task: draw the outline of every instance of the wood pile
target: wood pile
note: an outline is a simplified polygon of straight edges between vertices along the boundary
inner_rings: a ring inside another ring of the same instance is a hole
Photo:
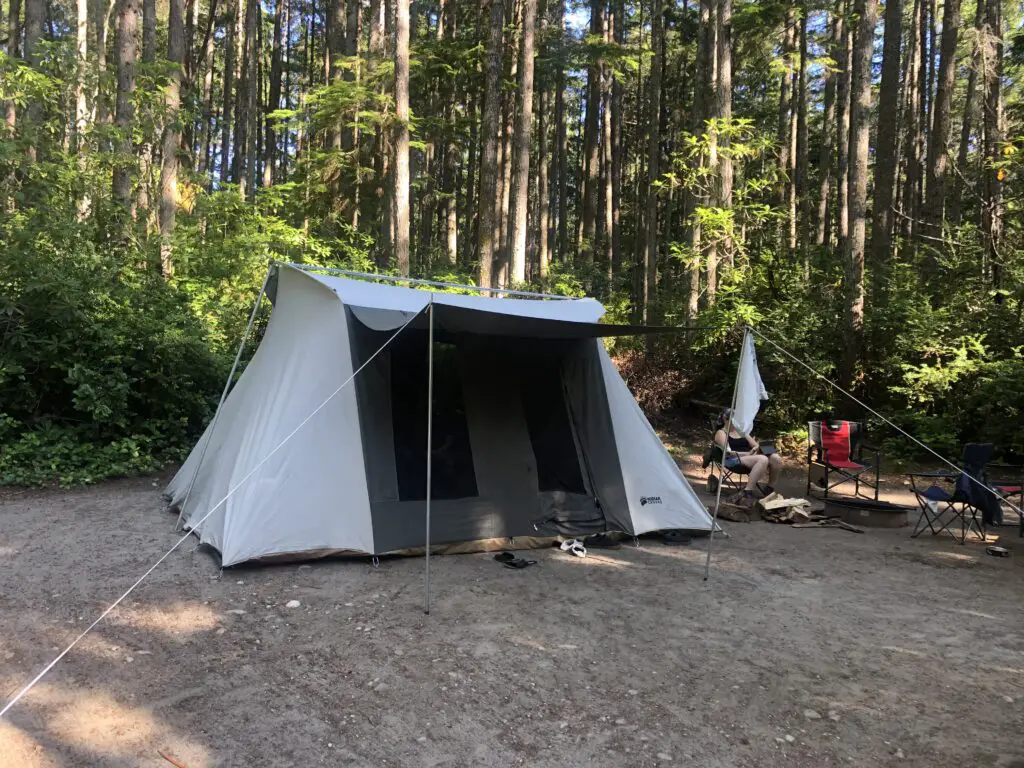
[[[795,528],[815,528],[836,527],[856,533],[863,533],[863,530],[849,524],[837,517],[827,517],[819,513],[812,511],[810,503],[806,499],[798,498],[784,498],[781,494],[773,493],[759,501],[757,505],[761,514],[761,518],[767,522],[775,523],[788,524]]]

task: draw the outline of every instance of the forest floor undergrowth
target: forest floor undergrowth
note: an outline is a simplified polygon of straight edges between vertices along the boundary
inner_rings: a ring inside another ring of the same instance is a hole
[[[484,553],[433,558],[433,611],[423,615],[423,559],[344,560],[220,570],[213,557],[189,540],[0,723],[0,764],[7,766],[170,766],[160,752],[189,767],[318,765],[743,766],[1024,766],[1024,628],[1020,608],[1024,585],[1024,542],[1007,526],[999,541],[1013,551],[1009,559],[990,558],[981,543],[955,544],[949,537],[909,539],[909,530],[797,530],[782,525],[725,523],[730,539],[716,541],[712,578],[702,581],[705,541],[673,547],[651,538],[579,559],[555,549],[530,552],[539,566],[512,572]],[[0,490],[0,691],[5,701],[177,540],[160,494],[168,476],[115,481],[84,489]],[[783,490],[801,492],[803,475],[792,468]],[[697,488],[704,486],[697,466],[684,465]]]

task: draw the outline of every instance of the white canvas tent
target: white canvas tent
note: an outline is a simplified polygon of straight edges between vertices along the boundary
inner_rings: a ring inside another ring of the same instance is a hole
[[[661,529],[710,530],[712,519],[651,427],[606,352],[599,337],[637,333],[645,329],[599,324],[604,310],[596,300],[533,300],[457,295],[334,277],[280,264],[267,284],[274,311],[254,356],[167,491],[184,524],[220,553],[224,566],[272,556],[312,557],[333,553],[382,554],[426,545],[425,501],[433,505],[429,544],[619,531],[634,535]],[[337,390],[363,366],[350,385]],[[428,425],[428,388],[432,395]]]

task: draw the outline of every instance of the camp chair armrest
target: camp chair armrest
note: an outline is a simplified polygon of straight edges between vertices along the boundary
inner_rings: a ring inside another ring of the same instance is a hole
[[[912,478],[916,477],[925,478],[935,478],[956,479],[959,475],[959,473],[954,473],[946,471],[938,471],[936,472],[917,472],[907,473],[907,476]]]

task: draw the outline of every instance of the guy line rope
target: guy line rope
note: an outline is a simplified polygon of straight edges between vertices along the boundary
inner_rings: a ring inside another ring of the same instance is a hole
[[[1,719],[58,664],[63,658],[122,602],[217,510],[227,501],[230,496],[254,474],[282,447],[312,419],[394,340],[409,324],[423,313],[425,307],[405,322],[397,331],[354,372],[240,480],[197,522],[191,525],[191,530],[187,532],[122,594],[112,603],[86,628],[76,637],[0,710]]]

